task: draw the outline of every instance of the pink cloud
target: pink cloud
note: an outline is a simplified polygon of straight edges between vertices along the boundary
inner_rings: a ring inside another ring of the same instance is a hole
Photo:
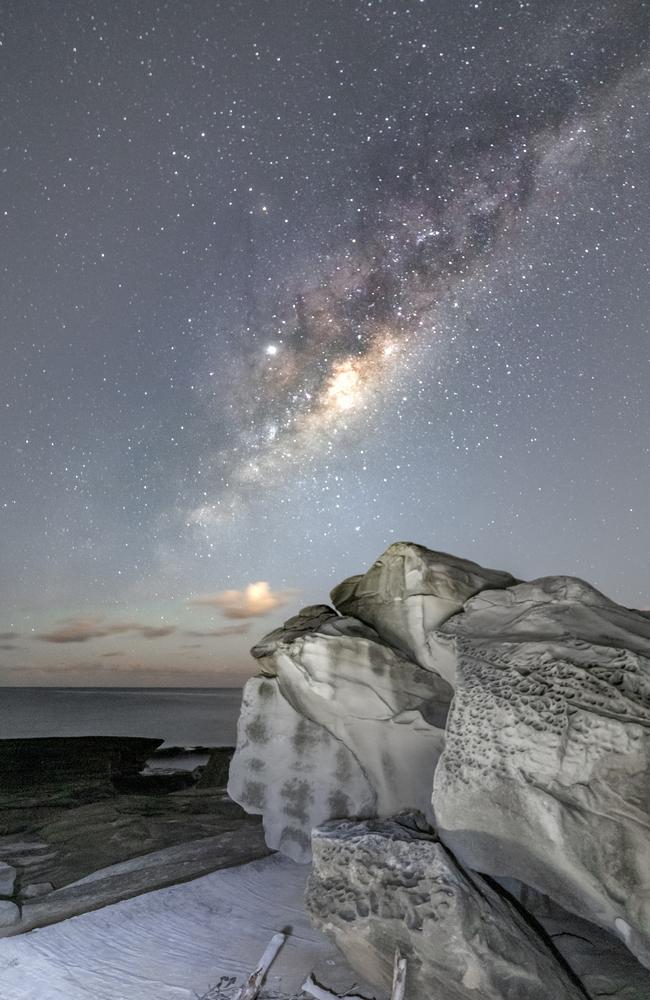
[[[242,590],[228,590],[200,596],[193,599],[192,604],[207,606],[220,609],[224,617],[232,619],[243,619],[267,615],[276,609],[285,605],[298,593],[294,590],[273,591],[267,581],[259,581],[248,585]]]
[[[168,636],[176,631],[175,626],[162,625],[157,627],[134,622],[106,622],[103,618],[96,616],[87,616],[67,619],[51,630],[38,634],[37,638],[43,641],[62,644],[67,643],[80,643],[99,638],[127,633],[138,634],[145,639],[154,639]]]

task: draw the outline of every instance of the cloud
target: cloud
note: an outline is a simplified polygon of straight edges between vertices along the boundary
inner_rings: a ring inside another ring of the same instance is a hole
[[[242,622],[241,624],[235,625],[230,625],[203,631],[199,630],[186,630],[183,634],[195,638],[207,638],[224,637],[232,635],[243,635],[250,631],[250,622]]]
[[[227,590],[194,598],[191,603],[220,609],[225,617],[231,619],[244,619],[268,615],[274,610],[287,604],[296,594],[296,590],[272,591],[267,581],[259,581],[247,585],[243,591],[233,590]]]
[[[10,641],[18,638],[18,633],[14,631],[8,631],[6,632],[0,632],[0,641]]]
[[[82,643],[93,639],[128,633],[137,634],[146,639],[154,639],[168,636],[176,631],[175,626],[150,626],[135,622],[106,622],[100,617],[91,616],[66,619],[52,630],[38,634],[36,638],[46,642],[62,644],[67,643]]]
[[[153,639],[166,637],[174,633],[176,630],[176,626],[156,626],[134,625],[134,629],[140,633],[143,638],[148,639]]]
[[[19,648],[17,645],[10,643],[0,643],[0,651],[8,651],[15,650]]]

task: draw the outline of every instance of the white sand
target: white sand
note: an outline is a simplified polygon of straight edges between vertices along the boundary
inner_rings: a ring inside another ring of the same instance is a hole
[[[315,969],[320,981],[341,993],[359,981],[324,937],[310,926],[303,904],[304,886],[309,869],[277,855],[242,866],[221,870],[188,883],[148,893],[21,936],[0,940],[0,995],[3,1000],[196,1000],[223,976],[236,976],[240,982],[250,973],[273,933],[289,926],[293,931],[267,977],[267,991],[289,997],[297,991],[309,972]]]

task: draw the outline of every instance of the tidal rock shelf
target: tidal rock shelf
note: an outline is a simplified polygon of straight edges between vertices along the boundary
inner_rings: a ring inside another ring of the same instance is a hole
[[[227,795],[224,788],[232,748],[215,748],[206,766],[193,771],[165,771],[156,765],[170,763],[168,752],[155,759],[160,740],[96,737],[0,741],[0,937],[14,935],[156,889],[186,881],[227,866],[241,864],[269,854],[258,819],[246,815]],[[176,750],[175,760],[182,758],[182,751]]]
[[[332,589],[332,604],[307,607],[252,648],[261,672],[246,685],[228,791],[248,812],[262,815],[267,844],[298,861],[315,863],[307,898],[312,918],[337,944],[360,973],[385,989],[396,945],[407,956],[411,997],[443,995],[459,1000],[532,1000],[581,996],[641,1000],[650,998],[650,650],[650,615],[617,604],[583,581],[562,575],[523,582],[509,574],[410,543],[395,543],[365,572]],[[399,816],[407,811],[418,815],[415,833]]]
[[[310,926],[303,900],[307,869],[277,854],[251,863],[216,871],[185,884],[158,889],[25,935],[0,940],[0,995],[3,1000],[217,1000],[233,996],[268,943],[273,928],[292,927],[287,941],[268,972],[262,997],[298,997],[300,987],[309,973],[341,995],[356,980],[356,989],[365,996],[388,1000],[358,978],[336,949],[320,932]]]

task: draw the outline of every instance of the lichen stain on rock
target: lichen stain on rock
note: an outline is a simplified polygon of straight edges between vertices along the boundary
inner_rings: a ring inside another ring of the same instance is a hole
[[[300,718],[297,723],[291,742],[293,747],[297,754],[304,755],[308,751],[316,749],[329,739],[325,730],[307,722],[307,720]]]
[[[298,820],[306,825],[308,819],[308,808],[315,800],[309,784],[306,780],[295,778],[284,783],[281,790],[281,796],[285,803],[285,811],[287,815]]]
[[[278,849],[281,851],[286,850],[289,843],[293,843],[298,844],[302,851],[308,851],[310,847],[310,837],[306,832],[296,827],[291,827],[287,826],[283,830]],[[288,851],[287,853],[292,853]]]
[[[261,810],[265,807],[266,797],[266,793],[265,786],[258,782],[247,781],[244,786],[242,796],[245,803],[249,807],[257,810]]]
[[[261,744],[266,744],[269,740],[269,736],[266,722],[263,716],[258,715],[246,726],[246,735],[251,742]]]
[[[351,767],[349,753],[341,746],[336,753],[336,766],[335,777],[338,783],[342,784],[349,781],[351,776]]]
[[[258,685],[258,694],[261,700],[268,701],[272,699],[276,694],[276,685],[270,681],[264,681]]]
[[[328,796],[328,807],[331,818],[344,818],[350,815],[351,805],[349,798],[344,793],[339,790],[335,790]]]

